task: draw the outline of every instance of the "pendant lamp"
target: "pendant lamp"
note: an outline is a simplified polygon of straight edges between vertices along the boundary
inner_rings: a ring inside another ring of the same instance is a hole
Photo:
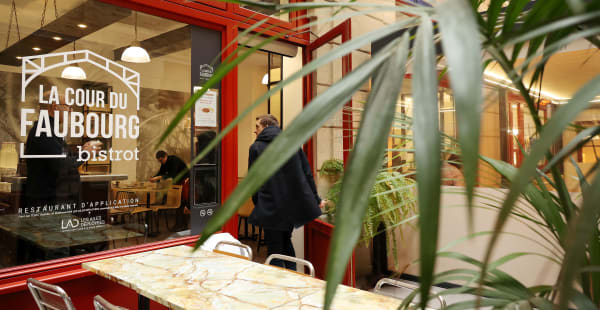
[[[70,65],[63,70],[61,74],[61,78],[80,80],[85,80],[86,78],[86,74],[84,70],[76,63],[72,65]],[[73,43],[73,51],[75,51],[75,40]]]
[[[125,49],[121,56],[121,60],[126,62],[139,63],[146,63],[150,62],[150,57],[148,53],[145,49],[140,46],[140,42],[137,39],[137,12],[134,12],[135,21],[134,22],[135,35],[135,39],[129,47]]]

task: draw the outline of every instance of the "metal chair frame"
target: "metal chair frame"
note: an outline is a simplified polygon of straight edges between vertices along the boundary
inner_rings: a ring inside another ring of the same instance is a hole
[[[246,251],[247,256],[243,257],[247,257],[251,262],[253,257],[252,250],[249,246],[241,243],[239,243],[228,241],[219,241],[215,246],[214,250],[219,251],[219,253],[236,255],[237,256],[241,256],[234,253],[232,253],[225,251],[219,250],[219,246],[220,247],[224,245],[228,245],[237,247]]]
[[[50,284],[37,280],[33,278],[29,278],[27,281],[27,285],[37,305],[40,310],[49,310],[47,309],[56,310],[76,310],[70,298],[66,292],[59,286],[54,285]],[[57,305],[50,304],[43,296],[40,292],[42,292],[59,297],[64,303],[65,308],[60,308],[56,307]]]
[[[376,293],[389,296],[389,294],[386,294],[381,291],[381,287],[386,284],[388,285],[411,290],[416,290],[420,288],[417,285],[403,281],[387,278],[381,278],[377,283],[374,289]],[[436,295],[436,298],[440,304],[440,309],[444,309],[448,306],[444,297],[440,295]],[[389,297],[394,297],[393,295]]]
[[[309,273],[310,277],[315,277],[315,270],[313,265],[309,261],[295,257],[279,254],[272,254],[267,257],[267,258],[265,262],[266,265],[270,265],[271,261],[274,259],[278,259],[296,263],[305,266],[309,269]]]
[[[114,305],[106,300],[102,297],[100,295],[96,295],[93,300],[94,309],[97,310],[126,310],[128,309],[118,306]]]

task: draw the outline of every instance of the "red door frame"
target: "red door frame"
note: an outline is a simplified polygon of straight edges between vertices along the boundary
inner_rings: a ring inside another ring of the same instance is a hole
[[[313,52],[320,47],[337,37],[341,36],[342,43],[349,41],[351,38],[351,20],[347,19],[331,30],[319,37],[308,45],[304,50],[303,57],[303,65],[305,65],[313,60]],[[353,126],[353,120],[352,113],[343,113],[343,154],[344,164],[346,164],[349,155],[349,151],[353,144],[353,138],[352,134]],[[312,87],[315,82],[314,75],[317,73],[313,73],[306,76],[303,80],[303,106],[306,106],[316,95]],[[314,137],[311,137],[304,147],[305,152],[314,173],[316,171],[316,162],[315,158],[316,154]],[[352,70],[352,60],[351,53],[342,57],[342,77]],[[344,106],[352,108],[352,99]]]
[[[318,220],[305,224],[304,233],[305,258],[313,263],[318,278],[324,278],[326,269],[327,255],[333,230],[333,225]],[[341,36],[342,43],[349,41],[351,38],[351,20],[348,19],[343,22],[318,38],[311,43],[305,48],[303,56],[303,64],[305,65],[313,60],[313,52],[337,37]],[[347,163],[350,150],[353,145],[353,117],[352,112],[348,113],[343,113],[342,119],[343,153],[344,164]],[[303,80],[303,105],[307,106],[316,94],[312,86],[316,83],[315,76],[315,72],[306,76]],[[353,253],[348,263],[348,266],[342,283],[351,286],[356,286],[355,275],[355,254]],[[316,175],[316,163],[315,140],[312,136],[304,147],[308,159],[313,171],[313,175]],[[351,53],[342,57],[342,77],[352,70]],[[352,108],[352,99],[344,106]]]
[[[13,309],[33,309],[35,305],[29,295],[25,282],[27,278],[34,277],[52,283],[61,283],[61,285],[79,287],[83,282],[92,287],[102,279],[81,268],[82,263],[116,256],[120,256],[167,247],[185,244],[192,245],[198,236],[192,236],[172,240],[168,240],[135,246],[26,265],[0,269],[0,305]],[[236,4],[229,3],[225,4],[215,1],[205,1],[201,4],[184,0],[99,0],[118,6],[169,19],[222,32],[222,49],[226,49],[222,55],[223,60],[236,49],[235,43],[228,47],[226,46],[238,36],[238,29],[248,27],[254,23],[245,16],[234,12]],[[221,141],[222,153],[222,168],[221,200],[225,201],[237,184],[237,131],[233,130]],[[237,115],[237,67],[222,80],[222,108],[221,126],[227,126]],[[308,41],[308,33],[297,33],[287,25],[282,25],[273,19],[255,30],[262,31],[267,35],[274,35],[284,31],[290,33],[283,40],[304,47]],[[237,235],[237,218],[233,217],[223,227],[223,231],[230,232],[233,236]],[[128,296],[123,288],[115,284],[116,289],[111,287],[111,294],[117,294],[121,291]],[[291,27],[295,27],[308,23],[303,19],[297,19]],[[72,295],[71,297],[77,305],[85,297]],[[86,295],[85,302],[90,304],[82,308],[87,308],[92,304]],[[294,17],[300,16],[303,12],[294,12]],[[101,287],[109,287],[111,283],[104,283]]]

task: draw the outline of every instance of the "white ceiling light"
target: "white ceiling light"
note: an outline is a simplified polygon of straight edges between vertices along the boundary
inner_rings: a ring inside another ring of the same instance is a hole
[[[135,35],[135,39],[132,43],[131,46],[125,49],[121,56],[121,60],[123,61],[135,63],[146,63],[150,62],[150,57],[148,53],[145,49],[140,46],[140,42],[137,39],[137,12],[134,13],[135,19],[134,23]]]
[[[87,78],[86,75],[85,71],[76,63],[67,67],[62,71],[61,76],[62,78],[79,80],[83,80]],[[73,51],[75,51],[75,41],[73,41]]]
[[[268,82],[269,76],[267,72],[263,77],[261,83],[264,85],[268,85]]]
[[[86,79],[86,74],[84,70],[76,64],[75,64],[65,68],[62,72],[61,75],[62,78],[79,80],[83,80]]]

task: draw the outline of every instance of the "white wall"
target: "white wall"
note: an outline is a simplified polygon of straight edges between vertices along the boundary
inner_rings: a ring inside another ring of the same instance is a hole
[[[462,187],[444,186],[442,200],[438,250],[469,234],[466,202]],[[509,233],[501,236],[493,253],[493,259],[515,252],[532,252],[559,258],[541,245],[552,248],[557,246],[543,239],[551,240],[550,234],[546,231],[537,227],[541,235],[537,235],[522,222],[515,219],[510,219],[503,230]],[[524,256],[508,263],[499,269],[512,275],[527,285],[553,284],[559,272],[559,266],[545,258],[538,256]],[[396,271],[419,276],[419,265],[413,262],[417,259],[419,252],[419,244],[418,231],[409,225],[405,225],[402,230],[402,235],[398,237],[399,268],[394,267],[392,256],[388,254],[388,266]],[[497,210],[484,209],[486,203],[498,204],[493,201],[501,201],[508,190],[481,187],[476,189],[476,194],[493,199],[476,198],[474,204],[478,207],[473,210],[473,232],[481,232],[493,230],[497,214]],[[490,235],[484,235],[457,245],[447,250],[459,252],[479,260],[483,260]],[[435,272],[440,272],[452,269],[464,267],[475,268],[464,263],[442,258],[437,261]],[[532,207],[520,199],[517,205],[533,215]],[[528,239],[514,235],[525,235]]]

